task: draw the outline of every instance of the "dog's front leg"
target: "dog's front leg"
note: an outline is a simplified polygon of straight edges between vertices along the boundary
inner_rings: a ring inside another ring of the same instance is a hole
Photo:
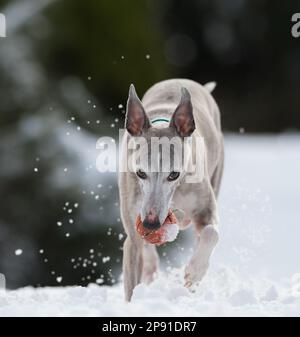
[[[213,216],[207,216],[207,214],[212,214],[209,210],[207,213],[196,216],[193,220],[195,224],[198,237],[197,238],[197,245],[193,255],[185,269],[185,286],[189,288],[193,285],[201,281],[204,276],[205,275],[209,265],[209,260],[212,253],[219,239],[219,235],[216,221],[217,217]]]
[[[130,301],[132,296],[133,290],[136,285],[140,283],[142,274],[143,264],[143,244],[142,239],[138,237],[133,235],[128,235],[124,243],[123,250],[123,276],[124,280],[125,300]]]

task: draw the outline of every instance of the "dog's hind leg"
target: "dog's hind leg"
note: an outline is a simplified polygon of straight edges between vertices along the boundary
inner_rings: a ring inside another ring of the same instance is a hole
[[[153,280],[157,271],[158,271],[159,259],[158,252],[157,254],[156,248],[153,244],[145,243],[144,246],[143,259],[143,263],[142,282],[143,282],[147,284],[151,283]]]

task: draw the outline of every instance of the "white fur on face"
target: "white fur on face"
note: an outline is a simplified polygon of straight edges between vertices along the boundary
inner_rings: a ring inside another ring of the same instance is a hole
[[[167,158],[171,164],[166,166],[164,164],[165,158],[161,150],[151,148],[150,154],[145,151],[141,153],[140,162],[137,166],[137,170],[145,172],[147,176],[145,180],[138,177],[139,182],[143,196],[141,211],[141,218],[144,219],[151,211],[158,216],[160,223],[163,224],[168,214],[172,197],[181,177],[173,181],[169,181],[168,178],[174,167],[174,162],[181,162],[180,158],[182,157],[182,151],[178,148],[174,148],[174,157],[173,156],[173,151],[168,155],[173,157],[173,158]],[[180,175],[183,175],[183,165],[177,165],[176,170],[180,172]],[[152,168],[153,173],[149,168]]]

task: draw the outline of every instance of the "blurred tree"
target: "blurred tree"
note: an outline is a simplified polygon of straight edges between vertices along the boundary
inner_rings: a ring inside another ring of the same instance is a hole
[[[163,37],[159,28],[153,6],[151,1],[140,1],[136,0],[127,2],[110,1],[106,0],[102,1],[92,0],[88,2],[66,0],[57,3],[49,8],[46,15],[51,22],[51,32],[48,39],[42,40],[40,46],[42,59],[44,60],[50,75],[54,74],[58,76],[75,75],[85,79],[91,75],[92,79],[89,86],[97,97],[113,102],[119,101],[121,96],[125,99],[130,82],[134,82],[141,92],[158,80],[165,78],[168,74],[167,65],[164,61],[163,48]]]

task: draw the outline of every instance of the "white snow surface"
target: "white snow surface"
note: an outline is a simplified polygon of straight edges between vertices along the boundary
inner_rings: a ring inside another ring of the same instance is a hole
[[[219,200],[220,218],[220,241],[212,258],[208,274],[192,294],[183,286],[184,264],[191,255],[193,229],[188,233],[184,251],[175,252],[182,263],[182,268],[162,267],[155,281],[149,286],[142,284],[136,286],[131,304],[123,301],[123,286],[121,282],[111,287],[92,284],[87,287],[24,288],[13,291],[0,290],[0,316],[191,316],[300,316],[300,247],[299,243],[300,233],[299,219],[300,181],[300,135],[269,136],[225,135],[226,159],[224,179]]]

